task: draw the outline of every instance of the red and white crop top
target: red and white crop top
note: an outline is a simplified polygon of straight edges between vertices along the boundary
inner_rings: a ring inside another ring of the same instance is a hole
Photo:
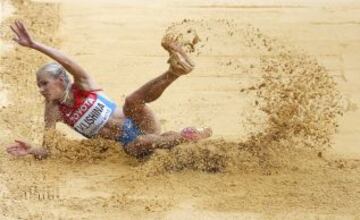
[[[96,93],[101,90],[83,91],[74,84],[70,87],[74,98],[74,102],[73,106],[69,106],[64,104],[59,104],[59,110],[61,113],[63,121],[75,130],[84,136],[90,138],[97,134],[100,129],[105,125],[116,108],[116,104],[104,95]]]

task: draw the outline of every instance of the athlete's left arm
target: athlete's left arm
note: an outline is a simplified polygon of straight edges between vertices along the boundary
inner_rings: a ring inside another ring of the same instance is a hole
[[[45,126],[45,130],[54,129],[56,129],[56,123],[60,120],[60,116],[58,108],[58,105],[52,102],[46,102],[45,105],[44,120]]]
[[[36,159],[44,159],[48,157],[49,156],[49,152],[46,146],[51,140],[53,130],[55,130],[56,126],[56,122],[58,121],[59,115],[58,110],[57,112],[57,107],[54,103],[50,102],[46,102],[45,107],[45,114],[44,116],[45,126],[42,146],[36,146],[33,144],[29,142],[22,140],[15,140],[15,143],[9,144],[7,147],[7,152],[15,156],[24,156],[29,154],[33,155]]]
[[[44,121],[45,125],[44,128],[44,132],[42,146],[36,148],[32,148],[30,152],[34,157],[38,159],[43,159],[49,156],[49,150],[47,149],[47,145],[51,142],[52,138],[52,133],[55,132],[57,122],[60,121],[60,115],[59,113],[57,104],[56,104],[52,102],[46,102],[45,104]]]
[[[44,159],[48,157],[49,153],[44,144],[45,143],[49,140],[48,135],[48,130],[53,128],[54,129],[55,129],[56,123],[56,113],[54,112],[55,108],[54,109],[54,104],[47,102],[45,106],[45,122],[44,141],[42,146],[36,146],[33,144],[27,141],[21,140],[15,140],[15,143],[10,144],[6,146],[6,151],[10,154],[14,155],[15,156],[21,156],[32,155],[37,159]]]
[[[36,50],[48,56],[56,61],[64,67],[74,78],[74,83],[78,85],[81,89],[86,90],[93,90],[98,88],[94,80],[87,71],[83,68],[76,62],[72,59],[60,51],[56,49],[43,44],[39,42],[33,40],[23,23],[19,21],[15,21],[15,26],[10,26],[15,35],[17,36],[12,39],[20,45],[26,47]]]

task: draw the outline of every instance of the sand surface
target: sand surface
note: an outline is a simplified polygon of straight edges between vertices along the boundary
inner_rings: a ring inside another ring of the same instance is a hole
[[[23,19],[38,40],[59,48],[72,56],[95,76],[97,81],[110,97],[122,104],[125,96],[142,84],[166,70],[168,54],[159,45],[165,33],[175,34],[198,66],[191,74],[180,78],[151,106],[158,114],[164,130],[178,130],[189,125],[213,127],[214,136],[209,140],[177,147],[171,151],[159,151],[142,162],[127,156],[115,142],[102,140],[84,140],[64,125],[58,124],[59,132],[55,134],[51,145],[52,157],[43,161],[36,161],[31,157],[16,159],[0,151],[0,219],[320,219],[360,219],[360,132],[357,126],[360,122],[360,78],[358,74],[360,69],[360,3],[353,1],[330,2],[324,1],[225,1],[154,1],[150,4],[146,1],[97,0],[85,1],[8,1],[0,0],[1,37],[0,82],[0,142],[2,146],[16,138],[25,138],[41,144],[43,127],[43,101],[37,91],[34,74],[39,66],[49,61],[46,57],[24,48],[12,47],[10,30],[6,26],[17,18]]]

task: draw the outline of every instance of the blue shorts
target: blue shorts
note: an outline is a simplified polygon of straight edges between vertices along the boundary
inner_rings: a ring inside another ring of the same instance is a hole
[[[122,135],[116,140],[122,143],[125,146],[136,139],[139,136],[143,134],[143,133],[140,129],[131,118],[125,118],[122,128]]]

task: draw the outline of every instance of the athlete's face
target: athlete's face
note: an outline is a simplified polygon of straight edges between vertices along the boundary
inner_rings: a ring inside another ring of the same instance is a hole
[[[47,101],[51,101],[58,100],[62,98],[63,98],[65,89],[64,86],[64,81],[62,77],[55,78],[55,77],[50,74],[45,72],[46,73],[41,73],[37,74],[37,83],[39,90],[40,94],[44,96]]]

